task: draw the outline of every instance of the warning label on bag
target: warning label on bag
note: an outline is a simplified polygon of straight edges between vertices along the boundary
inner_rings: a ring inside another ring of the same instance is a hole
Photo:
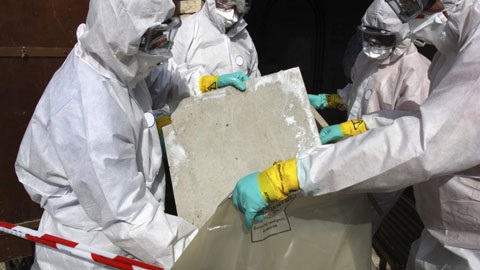
[[[287,207],[295,200],[296,196],[293,194],[283,201],[272,203],[264,209],[264,220],[260,223],[256,222],[253,226],[251,232],[251,238],[252,242],[257,242],[265,240],[267,238],[284,232],[291,231],[291,227],[286,211]]]

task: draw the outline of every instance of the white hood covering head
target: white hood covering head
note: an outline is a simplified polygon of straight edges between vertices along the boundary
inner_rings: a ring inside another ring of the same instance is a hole
[[[152,67],[168,58],[164,55],[149,55],[139,51],[139,46],[141,37],[148,28],[161,23],[172,16],[175,8],[173,1],[149,0],[138,0],[134,1],[124,0],[103,0],[99,1],[90,1],[86,23],[79,26],[77,33],[78,40],[82,48],[104,66],[103,67],[112,71],[118,79],[124,83],[129,84],[133,81],[137,81],[147,75]]]
[[[234,23],[231,27],[227,29],[227,25],[225,23],[223,18],[218,14],[216,6],[216,1],[214,0],[205,0],[204,7],[206,16],[210,19],[215,26],[219,29],[221,33],[227,33],[230,37],[235,34],[239,32],[246,27],[246,23],[244,19],[243,20],[243,15],[238,15],[236,23]]]
[[[375,0],[368,8],[363,16],[361,21],[362,25],[374,28],[386,30],[396,34],[397,39],[395,48],[390,57],[384,60],[386,65],[390,62],[394,61],[405,52],[410,45],[412,41],[406,37],[409,34],[410,30],[407,24],[403,24],[388,4],[383,0]]]

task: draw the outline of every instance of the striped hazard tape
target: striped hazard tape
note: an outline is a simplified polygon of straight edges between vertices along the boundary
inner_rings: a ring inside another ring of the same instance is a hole
[[[132,270],[148,269],[159,270],[164,270],[164,268],[152,265],[136,260],[108,252],[101,250],[82,244],[58,237],[49,234],[45,234],[28,228],[5,222],[0,221],[0,231],[38,243],[70,254],[87,260],[111,266],[119,269]]]

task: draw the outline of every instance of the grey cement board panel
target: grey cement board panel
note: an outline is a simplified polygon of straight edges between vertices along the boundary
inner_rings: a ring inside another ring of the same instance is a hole
[[[320,144],[317,127],[311,109],[301,74],[299,68],[294,68],[247,81],[247,90],[243,93],[231,87],[216,90],[200,96],[191,97],[183,100],[172,115],[172,124],[163,128],[168,160],[178,215],[199,227],[203,225],[214,212],[218,204],[230,194],[238,179],[252,172],[262,170],[272,165],[274,161],[294,158],[297,152]]]

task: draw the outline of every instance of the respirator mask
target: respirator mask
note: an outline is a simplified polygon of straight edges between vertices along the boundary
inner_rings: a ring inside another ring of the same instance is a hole
[[[396,35],[388,30],[374,28],[360,25],[359,30],[361,31],[362,39],[362,50],[364,54],[373,59],[379,60],[383,60],[389,57],[395,48],[396,40]]]
[[[249,11],[251,4],[251,0],[216,0],[216,9],[217,13],[224,23],[226,29],[232,27],[242,17]]]

